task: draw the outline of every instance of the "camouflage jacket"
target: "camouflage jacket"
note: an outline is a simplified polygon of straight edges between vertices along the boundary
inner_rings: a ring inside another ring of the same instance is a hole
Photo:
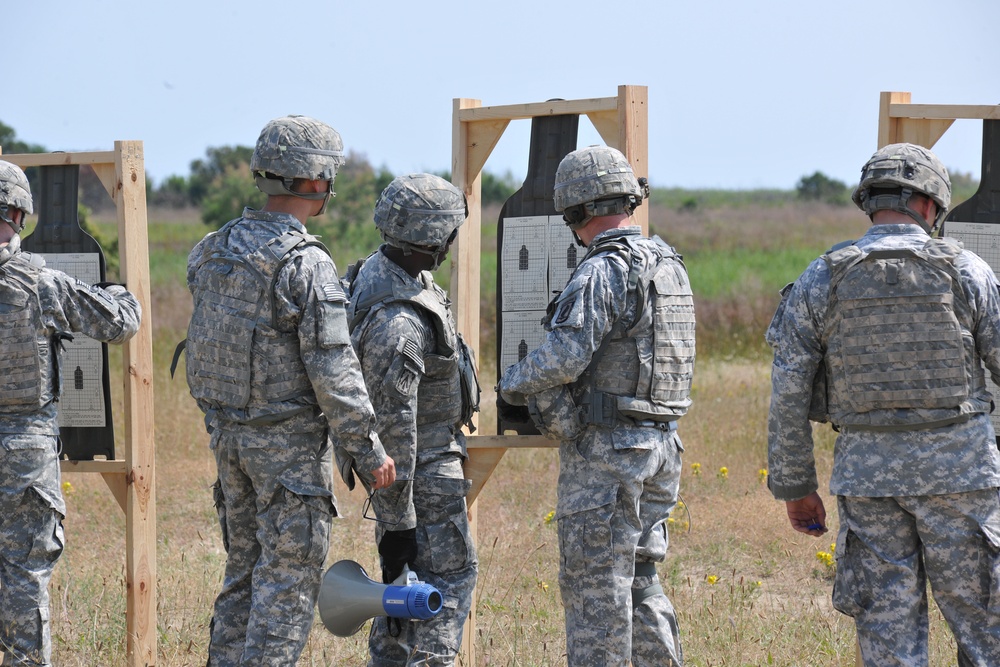
[[[989,416],[978,412],[966,421],[937,428],[906,430],[872,430],[845,428],[838,435],[830,484],[831,494],[867,497],[944,494],[1000,486],[1000,458]],[[769,483],[773,495],[780,500],[795,500],[818,489],[810,413],[815,378],[827,370],[823,338],[828,312],[831,275],[826,260],[819,258],[792,284],[783,289],[783,298],[765,336],[774,353],[768,432]],[[975,364],[984,364],[996,383],[1000,378],[1000,301],[996,277],[988,265],[972,252],[964,251],[954,261],[973,312],[974,329],[966,334],[974,339]],[[923,247],[929,237],[918,225],[875,225],[855,244],[864,251]]]
[[[328,300],[324,295],[341,288],[335,263],[324,250],[314,245],[293,251],[294,256],[281,268],[274,283],[275,328],[282,333],[296,332],[299,343],[299,353],[311,386],[311,395],[293,399],[299,408],[306,406],[308,410],[293,410],[291,406],[275,405],[270,408],[274,414],[294,414],[280,422],[288,432],[329,431],[335,446],[354,461],[358,470],[367,471],[376,469],[385,462],[385,453],[375,431],[375,419],[358,361],[346,332],[346,312],[343,304]],[[305,233],[305,225],[289,214],[267,212],[246,208],[241,219],[229,229],[229,249],[236,254],[252,252],[261,246],[263,240],[278,237],[291,229]],[[247,422],[266,418],[265,414],[251,414],[223,409],[210,416],[210,426],[221,426],[234,431],[254,431],[255,427]],[[196,294],[197,279],[195,271],[201,259],[203,240],[189,254],[187,282],[190,289]],[[341,325],[344,334],[338,338],[330,333]],[[266,337],[261,337],[260,348],[266,348]]]
[[[0,343],[7,351],[16,346],[30,345],[34,348],[38,340],[41,388],[41,398],[37,410],[4,413],[0,405],[0,433],[13,433],[58,435],[57,408],[61,377],[59,370],[59,344],[55,339],[58,334],[82,334],[99,341],[110,343],[122,343],[135,335],[140,325],[141,308],[134,296],[119,284],[102,288],[88,285],[61,271],[44,267],[40,257],[20,252],[20,239],[16,235],[0,255],[0,309],[13,315],[18,308],[13,297],[23,293],[24,285],[31,283],[38,303],[38,320],[25,327],[0,326]],[[15,381],[14,369],[8,369],[2,381]]]

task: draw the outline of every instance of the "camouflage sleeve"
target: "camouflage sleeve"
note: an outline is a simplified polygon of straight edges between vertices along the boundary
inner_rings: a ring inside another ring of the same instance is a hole
[[[624,275],[618,276],[622,269],[600,259],[581,266],[570,280],[554,304],[550,328],[544,343],[502,374],[499,384],[501,391],[529,396],[546,389],[573,382],[585,371],[594,354],[620,314],[625,293]]]
[[[963,253],[958,266],[964,279],[964,286],[973,306],[975,314],[975,330],[973,334],[978,354],[989,371],[994,383],[1000,384],[1000,297],[996,275],[986,262],[972,253]]]
[[[378,433],[387,453],[396,461],[397,483],[373,495],[373,505],[378,517],[392,526],[391,530],[404,530],[416,527],[416,518],[412,500],[412,482],[416,464],[417,442],[417,392],[424,373],[423,356],[433,348],[433,335],[412,308],[395,303],[374,312],[357,343],[364,375],[378,419]]]
[[[780,500],[793,500],[801,498],[817,490],[818,486],[809,413],[814,379],[823,361],[824,352],[815,304],[825,303],[829,282],[825,263],[813,264],[794,284],[785,288],[782,299],[766,334],[766,338],[774,353],[772,369],[772,391],[768,422],[768,483],[773,496]]]
[[[375,419],[358,361],[347,332],[346,299],[334,264],[324,252],[316,250],[286,264],[275,291],[276,298],[284,298],[295,304],[299,312],[298,333],[302,358],[321,409],[329,424],[335,447],[354,460],[357,470],[366,473],[376,469],[385,462],[386,455],[375,431]]]
[[[83,334],[98,341],[117,344],[132,338],[138,330],[141,318],[141,307],[136,298],[121,285],[113,285],[103,288],[89,285],[57,270],[44,269],[39,285],[39,298],[48,319],[47,325],[57,331]]]

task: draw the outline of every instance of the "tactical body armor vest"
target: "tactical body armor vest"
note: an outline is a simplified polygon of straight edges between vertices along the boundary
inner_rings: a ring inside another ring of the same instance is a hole
[[[351,267],[345,279],[350,300],[348,311],[349,325],[352,332],[359,326],[363,326],[371,314],[391,303],[404,302],[412,304],[429,316],[433,324],[437,349],[431,355],[405,346],[398,352],[410,357],[424,371],[418,387],[416,421],[418,433],[418,449],[422,452],[442,446],[449,447],[455,433],[462,425],[467,425],[473,432],[472,417],[479,408],[479,385],[472,351],[456,331],[446,292],[421,273],[421,291],[398,283],[371,285],[361,291],[355,290],[353,282],[363,262]]]
[[[4,352],[0,357],[0,403],[7,414],[23,414],[35,411],[58,398],[60,390],[57,345],[41,327],[42,311],[38,293],[38,285],[44,260],[39,254],[14,252],[0,267],[0,328],[7,332]]]
[[[235,254],[228,246],[229,233],[236,220],[207,237],[202,246],[202,254],[194,270],[194,308],[187,336],[187,380],[192,394],[204,411],[224,409],[237,422],[275,421],[314,408],[316,400],[301,358],[297,333],[278,331],[275,320],[274,288],[281,269],[294,255],[296,249],[311,245],[327,250],[314,236],[293,230],[265,241],[259,247],[243,256]]]
[[[692,292],[681,257],[656,235],[646,242],[638,236],[613,236],[589,248],[584,260],[603,253],[616,253],[629,267],[627,291],[631,299],[634,294],[635,314],[630,318],[624,316],[617,322],[594,355],[589,366],[573,386],[574,401],[582,408],[585,422],[611,426],[644,422],[667,423],[682,417],[691,405],[690,393],[695,359],[695,318]]]
[[[963,250],[959,244],[950,239],[929,239],[923,247],[865,251],[852,244],[832,251],[823,256],[831,272],[830,295],[823,337],[826,347],[827,408],[830,420],[837,426],[866,430],[906,430],[935,427],[966,420],[974,413],[989,412],[989,399],[985,392],[985,377],[971,333],[973,313],[954,262]]]

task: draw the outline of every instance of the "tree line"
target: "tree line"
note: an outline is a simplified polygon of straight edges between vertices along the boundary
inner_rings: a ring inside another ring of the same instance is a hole
[[[150,207],[191,208],[199,210],[202,222],[216,228],[239,215],[244,206],[262,206],[266,197],[256,189],[249,168],[253,147],[237,146],[208,147],[204,157],[191,161],[189,176],[171,175],[157,185],[152,178],[147,178],[147,203]],[[795,200],[839,206],[851,205],[852,186],[817,171],[799,179],[792,191],[774,190],[757,191],[748,196],[719,196],[719,191],[668,189],[653,188],[652,201],[676,210],[693,210],[714,205],[722,199],[731,205],[762,203],[778,205]],[[335,182],[336,198],[321,224],[340,238],[350,238],[359,232],[357,222],[370,219],[374,201],[395,175],[384,166],[375,169],[363,153],[351,151]],[[509,171],[500,177],[485,170],[482,175],[482,199],[484,203],[501,205],[521,186]],[[80,204],[88,211],[102,211],[113,205],[93,171],[88,168],[80,170]],[[20,140],[12,128],[0,121],[0,145],[6,153],[28,153],[47,152],[44,146]],[[954,202],[960,202],[974,194],[979,184],[971,173],[951,172]],[[450,181],[450,171],[435,172]],[[28,176],[34,185],[35,173],[29,168]]]

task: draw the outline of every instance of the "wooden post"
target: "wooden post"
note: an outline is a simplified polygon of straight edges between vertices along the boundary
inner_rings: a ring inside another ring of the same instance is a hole
[[[136,335],[123,345],[126,464],[126,580],[128,645],[127,661],[130,666],[156,665],[156,528],[155,513],[152,336],[143,144],[138,141],[116,141],[115,146],[116,203],[118,217],[119,247],[122,278],[141,304],[143,311],[143,324]]]
[[[154,667],[157,659],[156,594],[156,536],[154,480],[154,437],[151,311],[143,146],[141,141],[116,141],[114,151],[68,153],[8,154],[3,158],[21,167],[55,165],[90,165],[116,204],[117,212],[121,278],[140,303],[142,311],[142,322],[137,334],[122,345],[124,406],[124,460],[61,461],[61,471],[77,473],[99,473],[126,514],[126,625],[127,633],[126,664],[130,667]]]
[[[465,193],[469,214],[465,224],[461,226],[451,256],[451,298],[455,305],[456,326],[468,344],[478,355],[480,335],[479,322],[480,305],[478,296],[480,291],[479,262],[481,239],[481,166],[470,169],[468,150],[456,150],[456,146],[469,147],[470,140],[468,127],[453,120],[452,180],[455,186]],[[476,664],[475,655],[475,634],[476,599],[473,595],[460,649],[463,663],[471,667]],[[455,99],[453,105],[453,117],[457,118],[460,109],[480,107],[480,101],[472,99]],[[467,509],[471,534],[475,540],[478,526],[476,505],[470,503]],[[474,415],[474,423],[478,423],[478,417]]]

